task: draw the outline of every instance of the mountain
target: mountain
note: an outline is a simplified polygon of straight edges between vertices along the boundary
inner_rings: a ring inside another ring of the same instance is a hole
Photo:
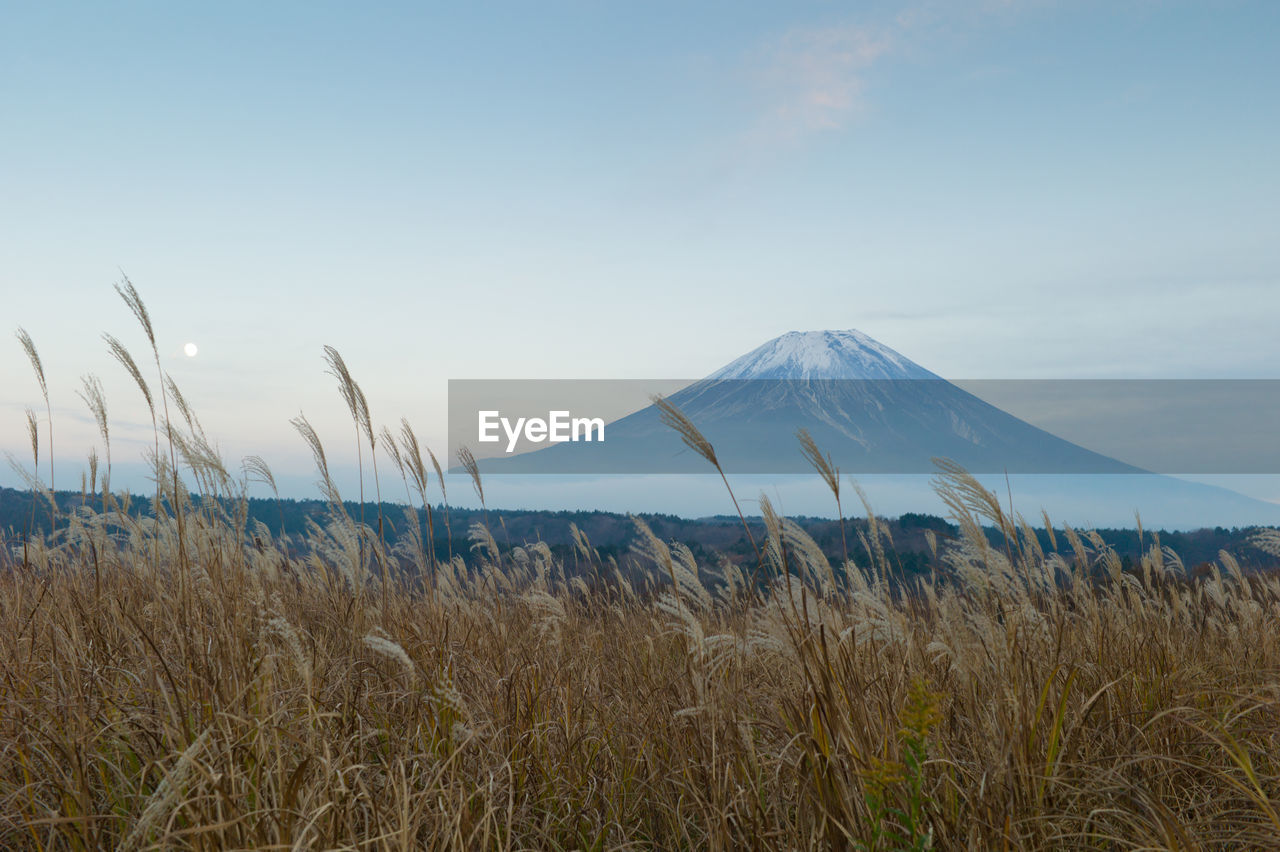
[[[1146,523],[1188,530],[1207,525],[1274,524],[1280,521],[1280,507],[1219,487],[1149,473],[1049,433],[982,400],[859,331],[787,332],[668,397],[713,444],[718,458],[744,495],[766,490],[789,511],[815,515],[830,510],[828,495],[801,453],[795,432],[804,427],[844,474],[858,477],[877,509],[890,513],[946,510],[930,485],[936,456],[960,462],[991,489],[1016,501],[1018,509],[1036,515],[1042,507],[1056,519],[1079,525],[1126,526],[1139,508]],[[510,457],[481,460],[492,489],[501,486],[511,504],[561,508],[608,508],[619,511],[672,511],[690,515],[722,511],[723,493],[717,477],[659,475],[714,472],[650,406],[607,424],[604,443],[561,443]],[[566,474],[532,478],[502,474]]]
[[[953,459],[974,472],[1070,473],[1138,473],[1139,469],[1068,442],[1002,411],[857,330],[787,332],[668,397],[712,443],[726,471],[741,473],[803,473],[811,470],[800,451],[796,430],[804,428],[843,471],[850,473],[931,473],[935,456]],[[494,472],[621,473],[676,473],[708,471],[707,462],[688,449],[652,405],[606,425],[604,443],[565,443],[506,458],[485,460],[481,469]]]
[[[739,358],[707,377],[707,381],[734,380],[886,380],[917,379],[938,380],[942,378],[858,330],[850,329],[841,331],[790,332],[773,339]]]

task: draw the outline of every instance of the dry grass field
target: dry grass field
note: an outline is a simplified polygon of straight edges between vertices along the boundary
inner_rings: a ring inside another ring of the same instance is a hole
[[[155,417],[156,511],[141,518],[112,496],[96,458],[86,485],[106,506],[56,515],[54,533],[41,539],[10,538],[0,556],[0,848],[415,849],[1199,849],[1280,848],[1280,578],[1245,574],[1225,552],[1208,576],[1193,578],[1156,538],[1132,573],[1096,536],[1058,526],[1051,551],[962,470],[942,465],[937,482],[963,534],[939,546],[933,579],[900,583],[883,527],[848,544],[848,560],[833,566],[802,530],[761,503],[768,533],[749,564],[696,565],[688,549],[646,533],[631,560],[652,579],[635,584],[632,566],[599,559],[583,535],[571,565],[536,542],[500,549],[484,525],[453,533],[468,555],[440,561],[412,535],[392,549],[380,543],[380,519],[343,512],[319,440],[301,419],[334,513],[304,541],[285,542],[241,514],[247,479],[271,480],[260,459],[228,471],[172,381],[152,383],[118,341],[112,351],[138,382]],[[359,388],[333,350],[328,361],[364,441],[364,459],[428,497],[428,462],[406,424],[397,435],[374,427]],[[32,485],[51,444],[31,415]],[[88,383],[84,392],[110,450],[105,404]],[[841,481],[815,446],[805,448],[838,498]],[[152,341],[146,310],[129,285],[121,291]],[[1260,533],[1257,544],[1280,556],[1280,534]],[[979,525],[1001,529],[1005,545],[993,547]],[[671,420],[696,445],[696,427]]]

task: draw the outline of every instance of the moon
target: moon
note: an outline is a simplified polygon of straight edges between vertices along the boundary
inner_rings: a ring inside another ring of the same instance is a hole
[[[198,348],[196,344],[192,342],[187,342],[183,348],[184,353],[188,357],[195,357],[198,353]]]

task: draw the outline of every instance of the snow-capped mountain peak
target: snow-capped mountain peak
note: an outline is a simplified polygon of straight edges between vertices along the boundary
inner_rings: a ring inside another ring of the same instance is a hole
[[[709,376],[709,380],[742,379],[804,380],[813,379],[869,380],[888,379],[939,379],[936,375],[860,331],[849,329],[823,331],[789,332],[767,342]]]

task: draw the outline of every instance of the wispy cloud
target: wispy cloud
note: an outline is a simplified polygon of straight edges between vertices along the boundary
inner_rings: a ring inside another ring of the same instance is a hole
[[[752,135],[756,142],[789,142],[845,128],[867,104],[866,92],[873,67],[892,56],[910,57],[944,33],[951,35],[981,27],[991,20],[1007,19],[1056,5],[1059,0],[915,0],[881,23],[850,22],[788,29],[754,50],[749,58],[756,87],[757,121]]]
[[[891,43],[887,36],[855,24],[829,27],[792,29],[762,49],[758,56],[758,81],[767,105],[758,132],[776,140],[793,140],[813,134],[841,128],[856,114],[862,102],[865,72],[890,51]]]

